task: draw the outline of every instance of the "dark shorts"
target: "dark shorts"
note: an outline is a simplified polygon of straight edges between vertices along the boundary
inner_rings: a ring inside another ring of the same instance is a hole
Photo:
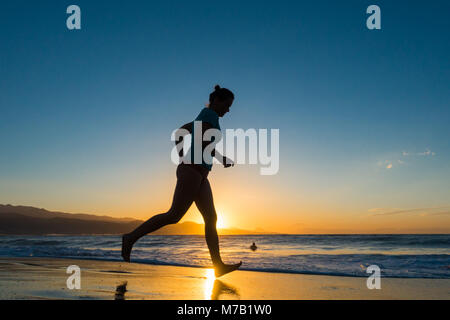
[[[182,163],[178,165],[181,166],[187,166],[193,169],[199,173],[203,178],[203,179],[207,178],[208,174],[209,174],[209,170],[203,166],[199,164],[188,164]]]

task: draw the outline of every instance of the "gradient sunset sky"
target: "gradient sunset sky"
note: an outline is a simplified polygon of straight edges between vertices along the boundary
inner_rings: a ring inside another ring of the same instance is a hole
[[[206,102],[215,84],[231,89],[237,97],[230,113],[220,120],[222,128],[276,128],[280,130],[280,170],[276,176],[261,176],[257,165],[240,165],[227,170],[216,164],[210,175],[220,226],[294,233],[450,233],[450,40],[450,1],[66,1],[2,1],[0,16],[0,151],[0,203],[41,207],[52,210],[101,214],[146,219],[169,208],[175,184],[175,166],[170,160],[172,130],[195,118]],[[81,6],[82,30],[70,31],[66,28],[66,9],[71,3]],[[368,30],[366,9],[371,3],[381,7],[382,30]],[[194,205],[183,220],[203,221]]]

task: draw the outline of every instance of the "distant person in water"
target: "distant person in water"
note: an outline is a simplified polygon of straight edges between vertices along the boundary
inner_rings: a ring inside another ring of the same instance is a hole
[[[254,241],[253,243],[250,247],[250,248],[252,251],[256,251],[257,247]]]
[[[205,234],[206,240],[214,267],[216,278],[237,269],[241,266],[242,262],[235,264],[225,264],[220,257],[219,242],[216,226],[217,217],[214,205],[212,191],[207,176],[212,167],[212,162],[208,163],[202,158],[202,163],[196,164],[192,161],[187,161],[185,157],[182,163],[178,165],[176,173],[177,181],[171,207],[166,213],[159,214],[154,216],[130,233],[122,235],[122,256],[125,261],[130,262],[130,255],[134,243],[143,236],[170,224],[177,224],[194,202],[202,215],[205,223]],[[202,136],[207,129],[215,129],[220,130],[219,119],[229,112],[234,99],[234,94],[229,90],[216,85],[214,90],[209,97],[209,107],[202,110],[195,120],[184,125],[180,129],[187,134],[194,136],[194,121],[201,121]],[[232,161],[213,149],[210,155],[215,158],[227,168],[234,165]],[[194,138],[191,138],[191,150],[192,160],[194,159]],[[211,141],[202,142],[202,155],[205,148]],[[176,142],[177,146],[182,145],[183,135]],[[178,154],[183,155],[182,148]]]

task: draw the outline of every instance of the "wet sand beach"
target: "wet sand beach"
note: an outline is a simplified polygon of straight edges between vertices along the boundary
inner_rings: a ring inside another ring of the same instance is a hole
[[[367,278],[259,272],[247,271],[236,271],[215,280],[213,269],[152,265],[132,263],[92,260],[41,258],[29,258],[0,258],[0,299],[131,299],[168,300],[174,299],[205,300],[213,299],[224,300],[243,300],[266,299],[270,300],[327,299],[450,299],[450,279],[427,279],[381,278],[381,290],[369,290],[366,284]],[[81,289],[67,289],[67,278],[72,275],[65,272],[70,265],[78,265],[81,271]]]

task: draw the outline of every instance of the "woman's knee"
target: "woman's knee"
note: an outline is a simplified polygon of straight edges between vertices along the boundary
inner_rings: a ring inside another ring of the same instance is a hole
[[[178,223],[187,211],[188,210],[186,210],[179,208],[169,208],[171,209],[164,214],[166,215],[168,222],[169,220],[169,224],[173,224]]]
[[[166,220],[168,224],[174,224],[178,223],[181,219],[183,215],[178,212],[174,211],[168,211],[168,212],[164,214]]]
[[[216,214],[212,214],[210,215],[204,216],[204,219],[205,225],[214,226],[216,226],[217,220],[217,216]]]

